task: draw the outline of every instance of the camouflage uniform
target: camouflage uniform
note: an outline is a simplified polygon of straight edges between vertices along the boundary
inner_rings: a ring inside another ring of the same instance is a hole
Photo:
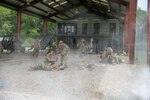
[[[38,57],[40,46],[39,45],[39,41],[36,39],[34,43],[34,48],[32,56],[34,57]]]
[[[77,45],[78,49],[79,47],[80,53],[80,57],[82,57],[82,54],[86,54],[86,46],[84,41],[80,41]]]
[[[106,50],[106,56],[113,55],[113,49],[111,47],[107,47]]]
[[[0,41],[0,53],[2,53],[3,49],[3,47]]]
[[[106,50],[106,55],[108,63],[113,63],[113,49],[111,47],[107,47]]]
[[[52,65],[56,62],[58,58],[55,52],[56,51],[53,51],[49,52],[46,56],[45,65],[46,63],[50,63]]]
[[[59,66],[61,65],[57,63],[52,65],[50,63],[45,65],[39,64],[38,64],[34,66],[29,67],[33,70],[40,70],[51,71],[55,71],[62,70],[66,67],[62,66]]]
[[[113,49],[110,47],[109,47],[105,48],[105,49],[102,55],[101,54],[102,61],[109,63],[113,63]]]
[[[34,65],[36,66],[31,67],[32,70],[41,70],[50,71],[54,71],[55,70],[56,71],[65,69],[64,68],[64,66],[61,66],[59,61],[57,60],[58,58],[55,52],[53,51],[52,51],[46,55],[46,60],[44,61],[44,65],[40,64]]]
[[[67,61],[70,50],[69,46],[61,41],[60,40],[58,47],[59,45],[59,52],[61,55],[61,65],[62,65],[66,67],[67,67]]]

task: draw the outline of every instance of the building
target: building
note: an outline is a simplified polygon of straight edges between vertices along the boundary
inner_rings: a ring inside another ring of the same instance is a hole
[[[114,48],[114,49],[118,49],[122,47],[122,39],[120,35],[119,37],[119,21],[116,19],[106,19],[90,13],[87,13],[74,19],[69,20],[59,21],[57,23],[57,37],[58,41],[61,40],[62,40],[66,43],[72,48],[76,48],[78,42],[83,38],[87,41],[90,46],[90,48],[93,48],[93,51],[97,53],[100,51],[103,51],[106,46],[110,46]]]

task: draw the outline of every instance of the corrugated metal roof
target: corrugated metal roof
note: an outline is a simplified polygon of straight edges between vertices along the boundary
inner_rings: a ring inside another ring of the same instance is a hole
[[[92,12],[97,15],[101,17],[112,18],[123,18],[125,14],[126,10],[126,9],[128,6],[129,0],[0,0],[0,5],[3,6],[7,7],[11,9],[20,10],[23,12],[40,17],[42,18],[46,16],[47,17],[54,20],[65,20],[73,18],[73,16],[80,16],[82,13],[89,12],[87,11]]]

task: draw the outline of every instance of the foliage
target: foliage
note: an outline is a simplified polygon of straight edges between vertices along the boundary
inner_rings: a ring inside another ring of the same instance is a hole
[[[142,24],[146,22],[147,20],[147,12],[143,10],[140,8],[137,9],[136,18],[136,23],[139,27],[143,25]]]
[[[0,16],[0,35],[13,34],[17,33],[16,32],[16,18],[15,11],[12,11],[8,9],[1,7],[0,8],[0,13],[1,11]]]
[[[40,36],[44,36],[42,35],[43,33],[43,19],[37,18],[29,15],[23,14],[22,13],[21,20],[21,41],[25,43],[25,45],[29,46],[34,41],[32,40],[36,37],[43,38]],[[0,35],[7,35],[9,34],[16,35],[17,31],[17,16],[16,11],[5,8],[0,6],[0,13],[1,11],[0,16]],[[52,23],[48,21],[47,24],[47,33],[55,34],[56,23]]]

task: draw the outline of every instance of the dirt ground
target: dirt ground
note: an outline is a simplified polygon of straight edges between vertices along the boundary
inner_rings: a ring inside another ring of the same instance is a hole
[[[57,71],[45,71],[41,70],[35,71],[30,70],[30,66],[37,65],[35,64],[43,63],[45,54],[45,52],[41,52],[37,59],[33,59],[30,52],[23,54],[5,54],[1,55],[0,62],[0,85],[2,84],[0,91],[0,100],[150,100],[150,79],[149,68],[138,65],[118,64],[114,65],[106,64],[99,63],[97,55],[92,54],[85,56],[82,58],[79,57],[78,53],[74,51],[70,54],[68,62],[68,66],[65,70]]]

